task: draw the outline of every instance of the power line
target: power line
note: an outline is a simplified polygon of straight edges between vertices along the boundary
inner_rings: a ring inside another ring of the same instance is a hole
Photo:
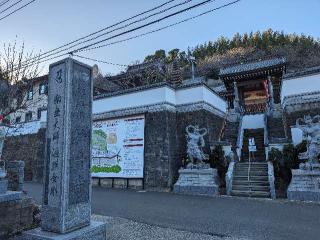
[[[131,40],[155,33],[181,24],[195,19],[207,14],[208,14],[221,9],[235,4],[241,1],[242,0],[236,0],[220,6],[204,12],[200,14],[185,19],[180,21],[151,31],[131,37],[120,40],[106,44],[90,48],[82,49],[76,52],[80,52],[93,50],[105,47],[119,43],[125,42]],[[68,55],[68,53],[64,53],[57,56],[52,57],[38,62],[36,64],[38,64],[61,57]],[[24,67],[26,67],[33,65],[35,65],[31,63],[30,65],[28,64]],[[73,55],[75,55],[74,52]]]
[[[6,11],[18,4],[24,0],[20,0],[12,4],[8,7],[5,9],[1,11],[0,10],[0,14],[1,14]]]
[[[152,21],[137,27],[131,29],[121,33],[115,35],[90,44],[80,48],[71,52],[72,53],[78,52],[82,50],[98,44],[109,40],[123,35],[126,34],[133,32],[146,27],[160,22],[171,17],[175,16],[188,11],[195,8],[199,7],[210,2],[215,1],[213,0],[207,0],[200,3],[193,5],[189,7],[173,13],[156,20]]]
[[[37,0],[33,0],[31,1],[26,4],[25,4],[17,9],[8,14],[1,18],[0,17],[0,21],[6,18],[20,10],[26,7],[32,3],[36,1]]]
[[[109,46],[124,42],[138,38],[167,29],[181,24],[192,20],[202,16],[229,6],[232,5],[233,5],[241,1],[242,0],[235,0],[237,1],[230,2],[228,3],[215,8],[204,12],[200,14],[196,15],[192,17],[187,18],[178,22],[171,24],[165,26],[142,34],[136,35],[132,37],[127,38],[113,42],[106,44],[90,48],[84,49],[78,49],[80,50],[75,52],[80,52],[93,50]]]
[[[204,1],[199,3],[183,9],[179,11],[172,13],[163,17],[147,23],[139,26],[120,33],[114,35],[102,40],[100,40],[94,43],[89,44],[85,46],[71,51],[67,53],[70,54],[77,52],[81,50],[98,44],[112,39],[118,37],[135,31],[146,27],[160,22],[164,20],[180,14],[191,10],[193,9],[209,3],[216,0],[206,0]],[[50,56],[52,56],[65,51],[70,50],[75,46],[71,46],[63,50],[61,50],[55,53],[50,54],[44,57],[40,57],[39,61],[40,60],[45,59]]]
[[[1,7],[10,1],[11,0],[6,0],[2,1],[2,3],[0,3],[0,7]]]
[[[95,32],[94,32],[82,37],[67,43],[48,51],[43,53],[39,55],[40,57],[45,55],[51,56],[55,54],[48,55],[49,53],[55,52],[55,51],[65,47],[70,46],[70,45],[80,41],[97,34],[114,27],[138,17],[153,11],[157,9],[161,8],[177,0],[171,0],[159,5],[152,8],[137,14],[133,16],[121,21],[114,24],[110,25]],[[60,51],[55,53],[56,54],[66,50],[66,49]],[[71,47],[67,49],[68,50],[72,48]],[[44,56],[42,59],[45,58]]]
[[[192,1],[193,0],[187,0],[183,2],[170,7],[157,12],[129,23],[123,26],[119,27],[107,32],[101,34],[92,38],[77,43],[64,49],[62,49],[54,53],[48,55],[46,54],[40,54],[41,59],[45,59],[47,57],[55,55],[62,52],[67,51],[75,47],[85,43],[90,42],[97,39],[101,37],[109,34],[118,30],[124,29],[136,23],[141,22],[147,19],[157,15],[161,14],[179,6],[184,5]],[[43,56],[43,55],[47,55],[48,56]]]
[[[127,67],[130,65],[120,64],[114,63],[102,60],[95,59],[79,55],[75,54],[73,56],[84,59],[92,61],[106,64],[111,65],[122,67]]]

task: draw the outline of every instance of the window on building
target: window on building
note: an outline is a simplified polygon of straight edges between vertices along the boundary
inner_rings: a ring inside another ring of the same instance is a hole
[[[39,95],[46,94],[47,94],[47,84],[45,83],[41,83],[39,86]]]
[[[16,117],[16,118],[15,122],[18,123],[22,122],[21,121],[21,116],[20,116]]]
[[[32,121],[32,112],[29,112],[25,114],[25,121],[27,122]]]
[[[28,91],[27,96],[27,100],[32,100],[33,98],[33,87],[32,85]]]
[[[42,109],[38,109],[37,114],[37,119],[40,120],[41,118],[41,114],[43,110]]]

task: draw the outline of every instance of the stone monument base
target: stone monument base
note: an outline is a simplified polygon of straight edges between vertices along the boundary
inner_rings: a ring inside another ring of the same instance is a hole
[[[0,194],[0,203],[5,202],[18,200],[22,199],[22,192],[8,191],[6,193],[2,194]]]
[[[202,195],[215,196],[219,195],[219,187],[217,169],[208,168],[206,169],[179,169],[179,178],[177,182],[174,186],[174,191],[175,193],[195,195]]]
[[[59,234],[50,232],[42,231],[41,228],[37,228],[26,232],[21,235],[18,239],[23,240],[87,240],[91,239],[96,240],[106,240],[106,224],[104,223],[92,221],[90,225],[69,233],[63,234]]]
[[[312,201],[316,201],[320,202],[320,164],[312,164],[310,165],[301,165],[299,170],[292,170],[292,179],[290,184],[288,188],[287,195],[289,200]]]

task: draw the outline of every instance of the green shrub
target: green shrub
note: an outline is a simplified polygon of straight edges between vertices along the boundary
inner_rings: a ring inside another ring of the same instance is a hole
[[[291,169],[295,169],[299,167],[299,161],[297,151],[293,144],[288,144],[283,147],[283,161],[284,167]]]
[[[291,181],[292,176],[291,169],[295,169],[299,167],[300,160],[299,159],[299,154],[306,151],[307,150],[307,146],[305,141],[304,141],[296,146],[292,144],[288,144],[284,146],[282,151],[279,150],[275,148],[272,148],[269,152],[269,159],[273,164],[274,168],[275,180],[276,189],[280,190],[281,191],[286,192],[286,190]]]
[[[221,187],[225,187],[225,176],[228,170],[228,163],[224,155],[225,155],[223,148],[221,145],[217,145],[211,152],[211,153],[209,156],[209,161],[210,167],[215,168],[217,169],[220,180]]]
[[[275,148],[271,148],[271,150],[268,155],[270,161],[273,163],[275,176],[278,177],[280,176],[280,167],[283,166],[283,157],[282,153],[279,149]]]

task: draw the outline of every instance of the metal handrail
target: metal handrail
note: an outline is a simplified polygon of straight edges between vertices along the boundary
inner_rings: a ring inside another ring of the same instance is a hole
[[[237,139],[237,143],[236,145],[237,149],[238,149],[242,150],[243,142],[243,137],[242,124],[243,116],[241,115],[239,119],[238,135]],[[240,162],[241,160],[241,154],[242,153],[238,154],[238,152],[237,152],[239,160]]]

